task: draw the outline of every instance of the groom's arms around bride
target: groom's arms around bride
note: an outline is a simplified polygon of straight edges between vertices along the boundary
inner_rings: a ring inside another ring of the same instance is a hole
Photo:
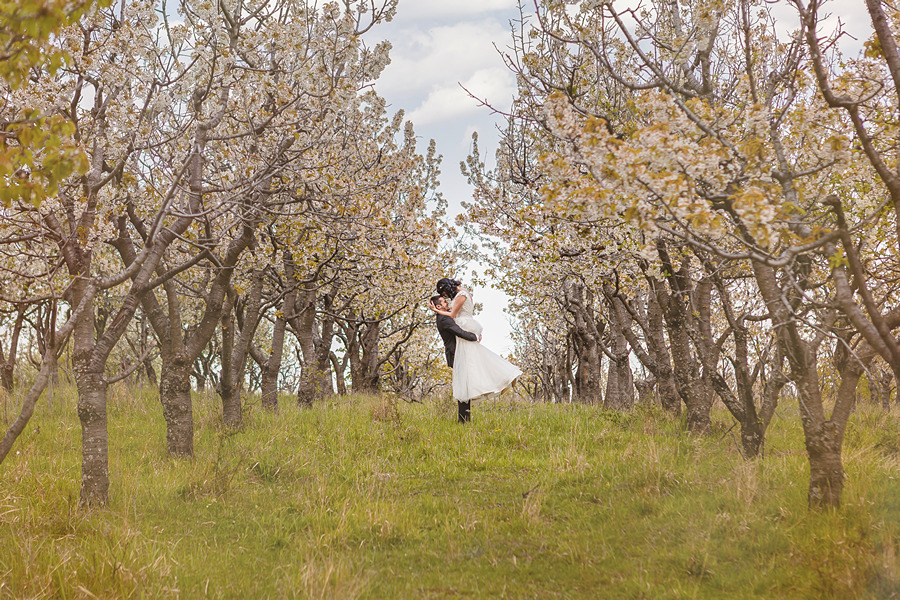
[[[480,341],[478,335],[464,330],[457,325],[454,319],[448,316],[436,313],[436,322],[437,328],[445,346],[445,354],[448,366],[453,367],[453,362],[456,346],[456,338],[459,337],[469,341],[475,342]],[[448,310],[446,297],[436,296],[431,298],[429,305],[430,308],[438,308],[442,310]]]

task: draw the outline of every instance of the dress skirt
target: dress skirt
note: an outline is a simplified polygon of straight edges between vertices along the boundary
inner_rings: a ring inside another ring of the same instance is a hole
[[[472,342],[457,337],[454,359],[452,385],[454,400],[466,401],[501,392],[522,374],[521,370],[478,342]],[[457,324],[464,330],[480,335],[484,328],[474,318],[457,318]]]

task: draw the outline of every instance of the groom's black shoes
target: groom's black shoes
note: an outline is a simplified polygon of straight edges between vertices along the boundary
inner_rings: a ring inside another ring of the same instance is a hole
[[[471,420],[470,401],[463,402],[458,400],[458,423],[466,423]]]

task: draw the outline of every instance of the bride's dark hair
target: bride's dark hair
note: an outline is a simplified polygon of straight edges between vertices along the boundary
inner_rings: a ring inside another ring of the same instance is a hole
[[[438,294],[451,299],[455,297],[458,291],[458,287],[462,285],[460,281],[448,278],[441,278],[436,285],[436,290]]]

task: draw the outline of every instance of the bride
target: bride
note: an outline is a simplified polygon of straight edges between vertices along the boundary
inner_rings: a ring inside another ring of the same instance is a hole
[[[452,385],[454,399],[462,403],[487,395],[501,392],[511,385],[522,373],[520,369],[479,343],[458,338],[454,357]],[[450,311],[444,311],[434,306],[430,307],[436,312],[453,318],[459,327],[477,335],[480,341],[483,329],[482,325],[474,319],[474,303],[470,292],[457,280],[445,278],[437,281],[436,292],[452,301]]]

